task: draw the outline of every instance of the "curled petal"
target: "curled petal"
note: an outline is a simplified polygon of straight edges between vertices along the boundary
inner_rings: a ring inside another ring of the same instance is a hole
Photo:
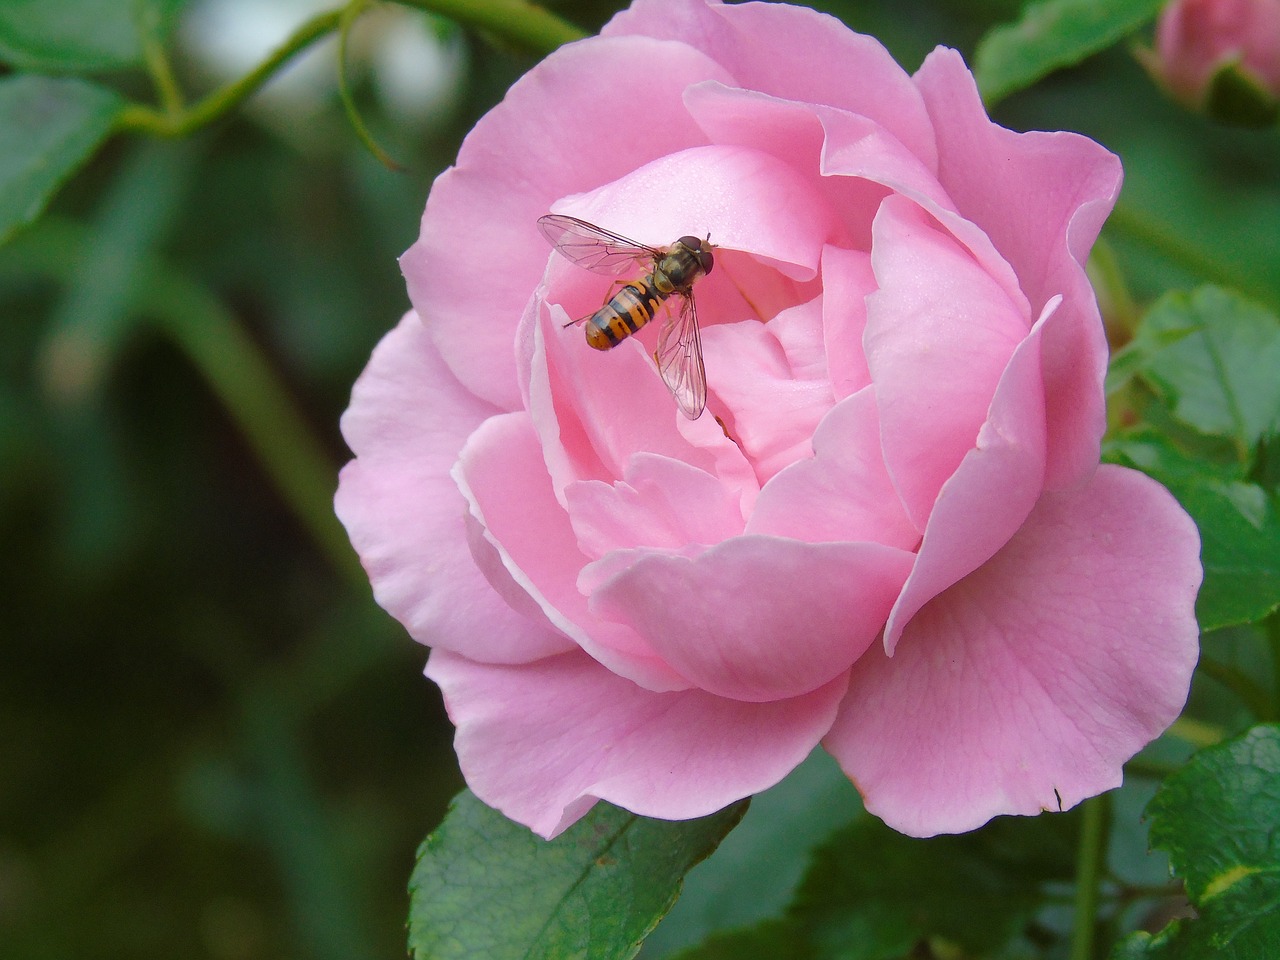
[[[351,405],[341,420],[344,435],[357,457],[342,470],[334,505],[369,575],[377,602],[403,623],[414,639],[443,649],[465,650],[473,658],[495,662],[524,662],[573,648],[572,641],[546,624],[519,615],[495,595],[468,551],[465,523],[466,504],[449,473],[468,435],[495,411],[461,387],[440,358],[416,314],[411,312],[381,341],[353,391]]]
[[[747,532],[789,537],[810,542],[844,541],[848,542],[869,541],[914,551],[920,537],[906,514],[885,467],[881,451],[878,413],[873,389],[866,389],[837,403],[819,425],[813,439],[813,456],[795,463],[772,478],[761,491],[747,525]]]
[[[1035,316],[1053,297],[1062,296],[1062,317],[1045,336],[1044,353],[1048,434],[1047,487],[1055,489],[1083,481],[1097,464],[1105,418],[1103,384],[1108,353],[1095,298],[1083,264],[1118,195],[1122,177],[1120,160],[1091,139],[1069,132],[1013,132],[988,119],[972,77],[957,52],[940,48],[929,55],[915,76],[937,131],[940,154],[939,179],[961,214],[983,230],[1014,269]]]
[[[698,687],[718,695],[757,703],[808,694],[844,672],[872,644],[911,566],[911,553],[875,543],[806,543],[782,538],[748,535],[728,540],[691,557],[651,551],[620,551],[585,569],[582,586],[590,592],[593,613],[631,628],[648,639],[663,660]]]
[[[725,71],[692,46],[639,36],[565,45],[511,87],[502,103],[483,117],[464,140],[456,164],[438,177],[427,200],[420,237],[399,261],[416,311],[431,320],[431,336],[456,377],[471,391],[504,411],[520,407],[520,393],[510,358],[517,322],[551,255],[537,231],[536,221],[557,199],[609,183],[647,161],[668,155],[702,139],[681,103],[685,87],[703,80],[728,80]],[[664,121],[647,127],[643,136],[621,151],[610,131],[635,108],[629,92],[637,76],[645,77],[645,108]],[[512,176],[513,145],[519,145],[519,176]],[[582,97],[584,76],[601,96]]]
[[[599,798],[641,815],[670,819],[701,817],[778,782],[807,756],[829,727],[848,682],[845,675],[804,696],[768,704],[741,703],[697,691],[654,693],[620,678],[583,654],[568,654],[518,668],[485,666],[439,650],[428,661],[427,676],[441,686],[449,714],[457,728],[455,747],[467,782],[479,798],[546,838],[554,837],[584,815]]]
[[[575,586],[578,572],[590,559],[582,554],[569,519],[550,488],[537,439],[527,414],[515,413],[489,418],[467,441],[453,473],[469,507],[476,530],[489,549],[474,551],[475,561],[483,567],[494,590],[502,592],[511,606],[519,610],[532,600],[550,623],[616,672],[656,690],[679,689],[689,685],[658,658],[642,638],[624,626],[599,621],[587,608],[586,599]]]
[[[1054,304],[1049,304],[1048,312],[1018,347],[1004,372],[977,441],[939,494],[920,545],[915,567],[884,628],[885,651],[892,655],[904,624],[929,600],[982,565],[1014,535],[1033,508],[1042,488],[1045,459],[1045,436],[1040,344],[1042,331],[1051,317]]]
[[[900,832],[920,836],[974,829],[994,816],[1064,809],[1121,783],[1121,765],[1174,721],[1184,703],[1198,652],[1194,599],[1201,577],[1197,529],[1164,488],[1136,471],[1104,465],[1085,486],[1043,498],[1020,531],[989,563],[931,602],[908,625],[892,659],[874,647],[857,665],[838,720],[824,743],[862,792],[868,809]]]
[[[880,288],[867,298],[866,350],[881,416],[886,461],[908,512],[922,531],[940,490],[974,445],[1002,373],[1018,344],[1026,337],[1032,323],[1005,294],[1004,290],[934,218],[909,201],[896,197],[885,201],[876,222],[872,262]]]
[[[937,162],[933,132],[919,92],[882,44],[871,37],[854,33],[836,18],[803,7],[769,4],[669,3],[658,0],[641,0],[613,18],[601,32],[606,36],[639,34],[694,43],[724,66],[738,86],[786,99],[833,106],[875,120],[929,166]]]

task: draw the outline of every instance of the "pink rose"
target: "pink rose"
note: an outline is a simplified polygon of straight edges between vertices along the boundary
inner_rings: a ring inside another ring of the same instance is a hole
[[[342,423],[356,458],[343,470],[336,505],[384,607],[433,650],[426,673],[442,687],[464,776],[479,798],[550,838],[603,798],[644,816],[694,818],[775,784],[821,743],[837,759],[878,817],[915,836],[974,828],[996,815],[1064,808],[1121,782],[1121,765],[1180,713],[1198,651],[1193,603],[1201,575],[1196,528],[1164,489],[1138,472],[1099,464],[1106,342],[1082,263],[1120,188],[1120,163],[1091,140],[1068,133],[1014,133],[990,122],[959,54],[939,48],[909,77],[875,41],[809,9],[767,4],[640,0],[594,38],[562,48],[535,68],[474,129],[428,199],[420,240],[401,259],[414,308],[375,350]],[[601,306],[611,282],[553,253],[535,224],[547,211],[572,215],[654,246],[710,234],[715,270],[695,286],[710,398],[699,420],[680,416],[651,359],[658,322],[602,354],[569,321]]]
[[[1165,7],[1158,20],[1155,51],[1146,51],[1143,58],[1147,66],[1178,100],[1195,109],[1207,108],[1214,113],[1239,108],[1239,91],[1225,93],[1233,99],[1221,104],[1211,103],[1215,81],[1225,71],[1236,71],[1256,89],[1256,97],[1265,100],[1272,120],[1280,97],[1280,0],[1176,0]]]

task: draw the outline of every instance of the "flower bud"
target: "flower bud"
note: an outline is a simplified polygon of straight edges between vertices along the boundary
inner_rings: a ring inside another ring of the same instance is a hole
[[[1263,126],[1275,121],[1280,110],[1280,0],[1175,0],[1164,8],[1157,25],[1155,49],[1141,52],[1145,65],[1176,100],[1219,121],[1249,126]]]

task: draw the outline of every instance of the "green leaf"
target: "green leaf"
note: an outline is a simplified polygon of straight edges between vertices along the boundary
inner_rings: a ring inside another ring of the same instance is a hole
[[[819,747],[780,783],[753,797],[748,813],[712,857],[697,866],[688,875],[680,900],[645,944],[645,953],[663,956],[706,939],[711,933],[750,928],[782,913],[791,900],[817,847],[864,812],[857,791],[832,757]]]
[[[1195,521],[1200,531],[1205,578],[1197,600],[1196,612],[1202,631],[1260,620],[1280,605],[1280,504],[1275,493],[1239,477],[1234,470],[1182,452],[1168,438],[1152,433],[1141,433],[1108,443],[1107,459],[1139,469],[1166,485]]]
[[[5,0],[0,5],[0,61],[18,69],[38,71],[96,71],[126,68],[138,65],[143,59],[140,29],[160,40],[167,36],[185,0]]]
[[[410,886],[409,947],[418,960],[447,960],[467,958],[536,960],[629,958],[675,901],[686,871],[711,853],[746,811],[744,802],[699,820],[671,822],[642,818],[603,803],[554,841],[545,841],[484,805],[468,791],[457,796],[442,826],[421,845]]]
[[[988,33],[979,44],[975,56],[975,75],[980,89],[989,104],[1028,86],[1056,69],[1073,65],[1109,47],[1151,19],[1164,4],[1164,0],[1045,0],[1027,6],[1018,22],[997,27]]]
[[[1200,960],[1253,960],[1280,956],[1280,848],[1275,840],[1280,834],[1280,726],[1258,726],[1241,737],[1199,752],[1184,768],[1168,778],[1148,808],[1152,845],[1168,851],[1174,872],[1184,879],[1187,894],[1198,913],[1197,919],[1175,921],[1158,934],[1136,933],[1123,941],[1112,955],[1115,960]]]
[[[1074,869],[1073,828],[1076,816],[1001,819],[972,834],[920,840],[898,835],[876,820],[862,820],[840,833],[819,852],[789,914],[798,927],[808,932],[814,957],[847,960],[882,960],[900,957],[922,941],[941,942],[983,956],[996,952],[1017,935],[1044,901],[1043,883],[1071,878]]]
[[[15,230],[38,216],[61,183],[90,156],[111,131],[123,101],[113,92],[76,79],[58,79],[36,76],[18,76],[0,79],[0,130],[5,131],[0,141],[0,243]]]
[[[1265,308],[1231,291],[1209,286],[1189,293],[1169,293],[1154,305],[1142,321],[1133,340],[1117,357],[1116,363],[1125,377],[1140,376],[1177,420],[1202,434],[1228,438],[1240,453],[1242,463],[1249,463],[1260,441],[1278,428],[1280,417],[1280,320]]]

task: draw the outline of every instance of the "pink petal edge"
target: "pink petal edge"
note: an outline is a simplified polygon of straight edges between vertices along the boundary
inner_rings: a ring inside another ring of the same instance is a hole
[[[430,656],[425,674],[441,687],[449,714],[457,728],[455,746],[466,782],[480,799],[550,840],[582,817],[598,799],[611,802],[640,815],[677,820],[706,816],[733,802],[773,786],[804,759],[829,728],[847,684],[847,674],[804,696],[768,704],[749,704],[718,698],[700,691],[652,693],[616,676],[583,654],[569,654],[513,668],[478,664],[442,650]]]
[[[874,647],[856,667],[839,717],[824,744],[863,793],[867,809],[903,834],[922,836],[973,830],[995,816],[1064,809],[1121,783],[1123,763],[1168,727],[1184,705],[1199,648],[1193,602],[1202,577],[1197,528],[1168,492],[1145,474],[1104,465],[1085,486],[1043,497],[1021,530],[990,562],[929,604],[910,622],[892,659]]]

